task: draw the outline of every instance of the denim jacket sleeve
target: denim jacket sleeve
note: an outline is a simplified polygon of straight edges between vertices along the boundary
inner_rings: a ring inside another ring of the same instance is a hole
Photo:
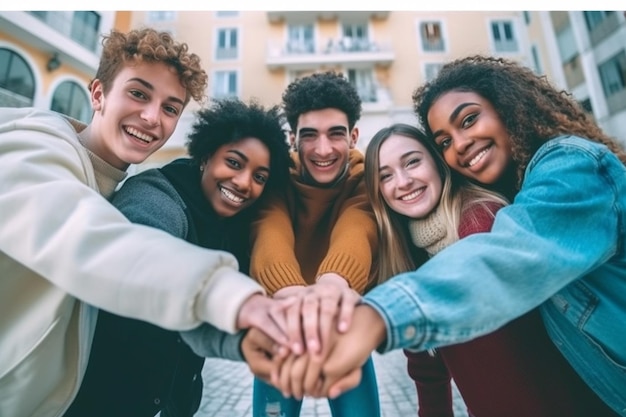
[[[605,263],[623,246],[623,207],[618,198],[626,193],[624,167],[616,156],[603,146],[577,137],[566,136],[551,140],[538,150],[528,166],[522,188],[512,204],[498,211],[491,233],[479,233],[465,238],[443,250],[416,271],[399,274],[366,294],[363,301],[377,310],[386,322],[388,340],[378,349],[382,352],[398,348],[427,349],[466,341],[495,330],[510,321],[544,302],[564,287]]]

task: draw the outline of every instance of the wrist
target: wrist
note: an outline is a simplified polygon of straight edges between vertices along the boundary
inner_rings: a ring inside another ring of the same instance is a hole
[[[382,316],[378,312],[377,310],[366,304],[360,303],[355,308],[353,316],[353,325],[357,324],[357,321],[368,328],[368,342],[371,342],[370,349],[375,350],[385,342],[387,335],[387,331],[386,324]]]
[[[344,288],[351,288],[348,282],[345,278],[340,275],[336,273],[328,272],[330,273],[324,273],[320,275],[316,278],[316,283],[329,284]]]

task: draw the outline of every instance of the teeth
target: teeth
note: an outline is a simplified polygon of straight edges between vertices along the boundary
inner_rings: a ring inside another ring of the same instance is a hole
[[[401,197],[400,199],[404,201],[412,200],[413,199],[420,195],[422,192],[423,194],[423,189],[418,189],[420,190],[416,190],[416,191],[409,194]]]
[[[331,165],[334,161],[314,161],[314,164],[319,166],[322,167],[326,167]]]
[[[144,134],[136,129],[131,127],[127,127],[129,128],[126,128],[126,132],[135,137],[147,143],[151,143],[150,142],[155,139],[151,136]]]
[[[489,148],[486,148],[477,155],[470,161],[469,160],[468,166],[470,166],[470,167],[474,165],[481,160],[484,155],[489,151]]]
[[[237,196],[228,190],[223,188],[220,188],[221,191],[224,196],[230,200],[234,202],[239,204],[244,202],[244,199],[240,197]]]

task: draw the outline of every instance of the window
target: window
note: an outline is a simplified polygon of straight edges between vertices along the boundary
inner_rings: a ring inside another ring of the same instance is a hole
[[[345,24],[344,22],[342,29],[342,37],[340,45],[344,51],[361,51],[369,49],[369,43],[368,28],[367,24]]]
[[[311,23],[306,25],[290,25],[288,29],[288,41],[287,50],[291,53],[313,53],[315,49],[315,46],[313,38],[313,26]]]
[[[157,22],[170,22],[176,20],[176,11],[148,11],[147,17],[147,21],[152,23]]]
[[[376,87],[373,78],[372,70],[368,69],[348,69],[347,73],[349,82],[354,86],[363,102],[377,102]]]
[[[98,40],[100,25],[100,16],[98,13],[91,11],[76,11],[73,16],[71,32],[71,38],[91,51],[95,51],[98,44]]]
[[[556,38],[560,56],[562,63],[566,63],[570,61],[578,55],[578,52],[574,35],[571,25],[568,25],[556,34]]]
[[[238,96],[237,91],[237,73],[234,71],[216,71],[213,78],[213,92],[212,97],[217,99],[221,98],[236,97]]]
[[[33,105],[34,100],[35,86],[33,73],[24,59],[16,53],[8,49],[0,48],[0,107],[28,107]]]
[[[539,56],[538,49],[536,45],[532,45],[531,48],[531,52],[533,61],[534,71],[537,74],[542,74],[543,72]]]
[[[528,25],[530,24],[531,20],[531,16],[529,11],[523,11],[523,15],[525,24]]]
[[[591,102],[589,98],[587,98],[585,99],[579,102],[579,103],[582,109],[586,112],[593,116],[593,110]]]
[[[218,29],[217,40],[216,59],[233,59],[237,58],[238,52],[237,44],[238,42],[237,29],[233,28],[222,28]]]
[[[514,36],[512,21],[495,21],[491,23],[492,34],[496,53],[497,52],[517,52],[518,48],[517,41]]]
[[[444,65],[441,63],[426,63],[424,68],[425,70],[425,81],[429,81],[435,78],[442,67]]]
[[[584,11],[584,15],[587,27],[588,27],[589,31],[592,31],[606,19],[610,15],[616,12],[612,11]]]
[[[599,66],[599,71],[604,93],[607,98],[625,89],[626,85],[626,54],[623,49],[622,51]]]
[[[231,17],[238,16],[239,12],[237,11],[217,11],[216,14],[219,17]]]
[[[70,81],[64,81],[56,89],[53,96],[51,106],[51,110],[61,113],[86,123],[90,123],[91,109],[89,99],[83,88],[80,87],[76,82]]]
[[[444,40],[443,40],[441,24],[440,22],[422,22],[420,25],[420,34],[422,43],[422,47],[424,51],[444,51]]]

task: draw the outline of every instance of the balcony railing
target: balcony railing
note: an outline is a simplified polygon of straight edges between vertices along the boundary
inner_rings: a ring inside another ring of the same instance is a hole
[[[517,41],[513,39],[514,40],[503,40],[495,41],[495,51],[499,53],[506,52],[518,52],[519,50]]]
[[[99,37],[98,28],[95,28],[79,20],[75,19],[73,13],[61,11],[30,11],[29,13],[37,18],[52,28],[83,46],[94,53],[98,53],[99,45],[98,41]]]
[[[297,68],[313,68],[321,64],[343,64],[356,63],[390,65],[394,58],[394,53],[389,43],[383,43],[366,39],[350,38],[334,38],[321,43],[305,42],[270,43],[266,62],[272,68],[284,67]]]

